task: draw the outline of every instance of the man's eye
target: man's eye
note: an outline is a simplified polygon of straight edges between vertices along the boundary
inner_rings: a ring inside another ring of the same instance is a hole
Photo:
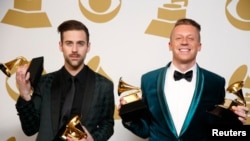
[[[195,39],[191,37],[190,37],[187,39],[193,41]]]
[[[85,46],[85,42],[77,42],[78,46]]]
[[[77,43],[79,44],[77,45],[84,46],[84,43],[80,42],[81,43]]]
[[[66,42],[67,47],[68,46],[72,46],[73,44],[70,42]]]

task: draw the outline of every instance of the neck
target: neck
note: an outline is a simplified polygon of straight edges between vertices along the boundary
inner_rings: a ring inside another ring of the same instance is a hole
[[[195,65],[197,63],[195,61],[188,63],[181,63],[174,61],[172,61],[173,65],[182,72],[183,72],[183,73],[187,71]]]
[[[74,67],[65,65],[65,69],[73,76],[75,76],[83,69],[84,65],[85,64],[82,65],[75,68]]]

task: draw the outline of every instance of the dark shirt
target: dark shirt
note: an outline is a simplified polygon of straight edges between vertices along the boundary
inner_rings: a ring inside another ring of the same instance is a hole
[[[61,87],[62,91],[61,90],[62,94],[60,105],[60,110],[61,116],[60,114],[60,119],[63,118],[62,121],[63,123],[58,124],[60,125],[64,124],[67,122],[73,117],[76,115],[82,116],[81,115],[82,100],[83,101],[85,87],[87,82],[86,81],[87,75],[85,67],[75,76],[72,76],[63,66],[63,72],[61,77],[62,77],[61,81],[64,81],[60,83],[64,85]],[[62,109],[66,99],[66,97],[71,87],[71,78],[74,77],[75,81],[75,85],[76,89],[72,105],[71,114],[69,115],[62,115]]]

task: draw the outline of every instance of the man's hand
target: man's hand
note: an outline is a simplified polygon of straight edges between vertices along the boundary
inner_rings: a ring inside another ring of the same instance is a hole
[[[32,89],[31,84],[29,79],[30,77],[30,72],[26,73],[28,68],[28,65],[26,64],[22,66],[20,66],[18,67],[16,73],[16,80],[18,87],[18,88],[20,95],[24,100],[29,101],[31,99]]]
[[[233,112],[239,116],[238,118],[243,124],[246,123],[247,117],[247,116],[249,109],[247,107],[243,106],[232,106],[232,108]]]
[[[123,98],[125,97],[121,97],[119,101],[118,107],[117,107],[119,112],[119,109],[120,111],[121,106],[127,104],[127,101]]]

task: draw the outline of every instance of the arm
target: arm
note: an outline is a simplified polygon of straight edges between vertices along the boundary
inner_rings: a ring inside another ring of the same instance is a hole
[[[16,104],[16,107],[21,124],[23,132],[28,136],[31,136],[38,132],[39,126],[40,125],[39,118],[39,114],[35,108],[33,101],[26,101],[20,97],[19,97]]]
[[[33,99],[31,95],[32,88],[29,79],[30,75],[29,71],[28,73],[26,73],[27,69],[27,65],[23,65],[25,66],[21,66],[17,69],[16,76],[16,81],[17,83],[20,96],[19,97],[16,104],[16,108],[20,119],[22,128],[25,134],[28,136],[34,135],[38,130],[39,128],[39,115],[36,109],[32,100]]]
[[[93,125],[95,126],[91,131],[89,130],[94,140],[95,141],[102,141],[107,140],[113,135],[114,129],[113,130],[114,124],[114,108],[115,110],[114,96],[113,87],[114,89],[113,83],[110,81],[105,81],[105,83],[101,83],[97,85],[103,87],[99,89],[99,96],[100,94],[102,98],[97,100],[97,101],[100,105],[97,107],[96,111],[101,111],[97,113],[96,112],[95,119],[96,117],[98,121],[97,125]],[[101,103],[103,104],[100,104]]]

